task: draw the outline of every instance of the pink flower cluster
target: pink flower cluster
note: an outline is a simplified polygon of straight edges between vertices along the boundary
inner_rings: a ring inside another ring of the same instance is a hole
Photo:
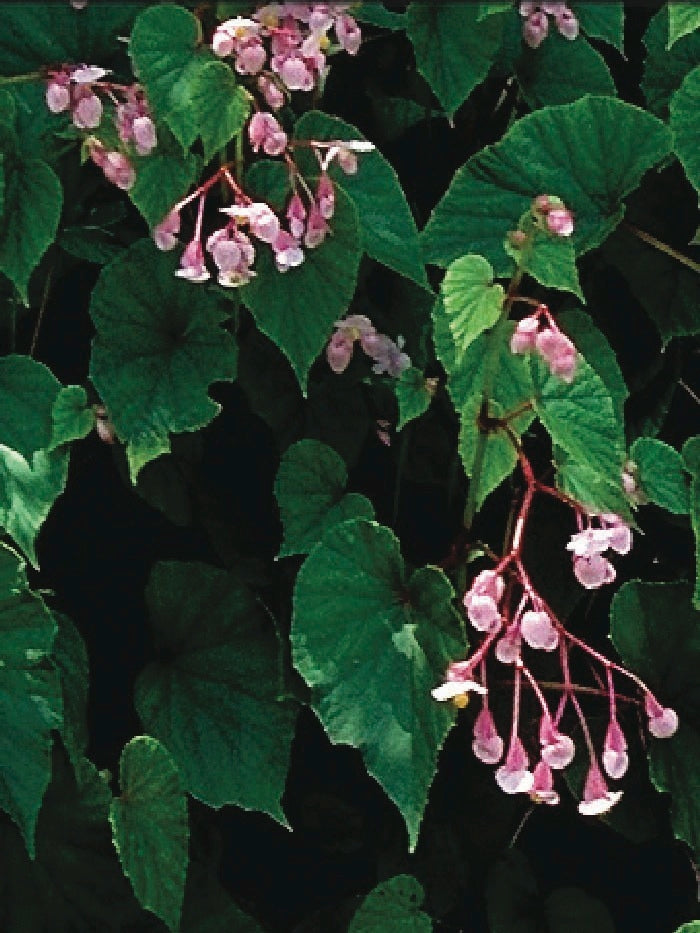
[[[347,367],[352,357],[355,342],[359,341],[364,352],[374,360],[373,373],[380,375],[385,373],[397,379],[404,370],[411,366],[411,361],[407,354],[403,352],[404,340],[400,335],[395,343],[389,336],[377,333],[369,318],[362,315],[351,315],[335,323],[336,329],[326,348],[326,356],[331,369],[336,373],[342,373]]]
[[[594,517],[600,527],[593,527],[592,517],[588,517],[588,527],[582,528],[582,515],[577,512],[577,520],[579,524],[579,531],[571,537],[566,549],[573,553],[573,570],[578,581],[587,589],[595,589],[605,584],[613,582],[616,576],[615,568],[603,554],[610,549],[622,555],[628,554],[632,545],[632,535],[630,527],[619,516],[609,513],[604,513]]]
[[[332,47],[328,34],[332,28],[340,48],[353,55],[358,52],[361,40],[361,32],[355,20],[346,12],[351,3],[269,3],[253,14],[251,18],[237,17],[227,20],[218,26],[212,38],[212,48],[217,57],[234,57],[234,68],[241,75],[257,76],[258,89],[271,109],[275,110],[283,105],[287,91],[312,91],[326,73],[326,52]]]
[[[618,780],[626,773],[629,763],[626,739],[617,716],[618,692],[613,673],[628,678],[641,690],[650,733],[657,738],[672,737],[679,723],[675,711],[662,705],[637,676],[597,651],[565,627],[535,588],[521,559],[526,524],[535,494],[541,491],[571,505],[571,499],[537,480],[521,447],[517,451],[527,485],[511,535],[509,551],[492,568],[479,572],[462,600],[468,619],[474,629],[485,637],[470,659],[450,663],[444,682],[431,692],[435,700],[450,700],[460,708],[466,705],[469,692],[482,695],[482,707],[474,722],[472,750],[477,758],[487,764],[499,765],[494,776],[500,788],[508,794],[528,793],[533,800],[554,806],[560,799],[554,787],[553,772],[566,768],[574,759],[575,743],[562,729],[564,713],[570,705],[577,716],[590,761],[579,810],[584,815],[601,815],[621,798],[623,792],[608,789],[607,779]],[[602,555],[608,548],[625,555],[631,548],[631,530],[617,515],[599,515],[583,529],[583,508],[574,504],[580,528],[567,547],[574,552],[574,572],[585,587],[599,586],[615,573]],[[582,688],[607,697],[609,709],[608,724],[600,752],[596,750],[578,695],[581,688],[572,681],[569,654],[576,648],[603,668],[606,688]],[[501,664],[512,665],[514,673],[511,727],[507,750],[488,704],[487,659],[490,655]],[[542,688],[522,656],[528,651],[558,652],[562,683],[547,683],[547,688],[562,691],[556,708],[550,707]],[[524,684],[531,688],[539,707],[539,747],[533,761],[520,735],[521,694]]]
[[[574,218],[572,212],[567,208],[562,200],[554,195],[538,195],[533,201],[531,209],[536,221],[546,229],[551,235],[562,237],[570,237],[574,231]]]
[[[516,354],[523,354],[536,351],[548,365],[551,373],[567,383],[573,382],[577,367],[577,352],[573,343],[557,326],[546,305],[540,304],[532,315],[526,317],[519,321],[510,341],[511,351]],[[540,329],[541,322],[544,322],[544,327]]]
[[[532,2],[532,0],[526,0],[519,5],[520,14],[525,18],[522,32],[523,38],[527,45],[534,49],[538,47],[547,36],[549,29],[549,23],[548,16],[553,16],[559,33],[567,39],[573,40],[579,35],[579,22],[570,8],[564,2]]]
[[[94,84],[107,75],[107,71],[101,67],[84,65],[73,66],[65,65],[60,70],[50,72],[46,90],[46,104],[52,113],[70,112],[74,125],[80,129],[96,129],[101,122],[103,111],[102,102],[93,89]]]
[[[143,91],[137,84],[124,89],[125,100],[117,104],[115,114],[115,120],[119,137],[123,144],[132,143],[140,156],[148,156],[157,144],[156,129]]]

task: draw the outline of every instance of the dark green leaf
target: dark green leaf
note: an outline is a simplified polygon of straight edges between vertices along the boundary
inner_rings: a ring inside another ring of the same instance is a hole
[[[668,38],[667,49],[671,48],[678,40],[700,28],[700,10],[695,3],[677,1],[668,4]]]
[[[427,387],[425,378],[422,372],[414,367],[410,367],[401,373],[399,379],[395,381],[393,385],[399,409],[399,418],[395,429],[399,432],[411,421],[419,417],[428,410],[433,397]]]
[[[75,768],[80,768],[88,742],[87,708],[89,684],[89,665],[86,647],[80,634],[71,620],[66,616],[54,613],[54,617],[58,623],[58,629],[53,648],[53,659],[60,677],[63,702],[63,723],[61,729],[61,735],[67,751]]]
[[[636,440],[630,450],[630,458],[638,467],[640,484],[643,491],[652,502],[675,514],[689,514],[689,485],[684,475],[682,457],[675,449],[657,439],[643,437]]]
[[[429,916],[420,909],[424,900],[424,892],[419,882],[411,875],[399,875],[377,885],[365,898],[355,913],[348,928],[348,933],[406,933],[430,933],[434,928]]]
[[[250,96],[237,82],[231,68],[221,61],[212,61],[203,66],[198,72],[191,89],[191,105],[197,114],[199,133],[204,147],[204,161],[209,162],[213,155],[241,132],[250,111]]]
[[[183,156],[171,154],[163,154],[157,151],[139,162],[136,180],[129,192],[129,197],[152,229],[165,218],[177,201],[183,198],[196,179],[200,169],[200,161],[195,155],[188,153]]]
[[[582,30],[591,38],[599,38],[612,45],[621,52],[623,51],[624,27],[624,4],[620,2],[591,2],[587,3],[576,3],[575,12]]]
[[[685,467],[692,475],[689,497],[691,524],[695,540],[696,570],[695,588],[693,595],[693,605],[700,610],[700,437],[694,437],[686,441],[683,447],[682,454]]]
[[[545,106],[571,103],[588,94],[616,96],[616,89],[611,73],[602,56],[582,36],[571,42],[555,31],[538,49],[524,48],[516,66],[516,73],[524,98],[533,109]]]
[[[612,399],[619,422],[624,424],[624,404],[629,395],[629,392],[613,350],[605,337],[593,323],[589,315],[580,309],[572,309],[558,315],[558,323],[566,334],[573,340],[577,349],[601,379]]]
[[[60,390],[53,404],[52,413],[53,428],[50,442],[48,449],[52,451],[62,445],[87,436],[94,427],[95,423],[95,414],[93,408],[87,404],[87,394],[84,388],[80,386],[66,386]]]
[[[644,36],[644,43],[648,51],[641,86],[651,112],[660,117],[666,119],[668,115],[668,105],[673,92],[679,88],[684,78],[695,66],[700,64],[700,32],[693,33],[678,40],[670,50],[666,50],[669,16],[669,6],[667,3],[651,20]]]
[[[670,124],[674,139],[674,149],[685,170],[688,179],[699,193],[700,191],[700,156],[698,152],[700,141],[700,118],[697,111],[700,106],[700,65],[687,75],[679,89],[674,93],[670,103]]]

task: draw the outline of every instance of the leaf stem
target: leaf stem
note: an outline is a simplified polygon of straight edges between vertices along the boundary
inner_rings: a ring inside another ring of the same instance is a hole
[[[12,76],[0,76],[0,86],[27,83],[43,78],[43,76],[39,71]]]
[[[672,247],[648,233],[638,228],[629,222],[625,222],[623,226],[640,239],[660,251],[668,255],[696,273],[700,273],[700,264],[679,252]]]

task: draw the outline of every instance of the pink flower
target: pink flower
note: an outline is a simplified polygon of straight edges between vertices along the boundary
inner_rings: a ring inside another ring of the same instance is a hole
[[[559,637],[550,617],[545,611],[525,611],[521,619],[520,626],[522,637],[531,648],[553,651],[559,643]]]
[[[294,238],[299,239],[303,236],[306,226],[306,221],[307,211],[301,198],[296,192],[290,200],[287,207],[286,216],[289,222],[290,233]]]
[[[280,230],[279,234],[272,245],[275,256],[275,263],[278,271],[285,272],[302,264],[304,260],[304,254],[297,240],[286,231]]]
[[[211,255],[218,269],[217,282],[225,288],[238,287],[247,284],[255,274],[251,268],[255,258],[255,250],[248,236],[233,224],[229,224],[225,227],[215,231],[209,236],[206,246]]]
[[[157,248],[163,251],[168,251],[175,247],[178,241],[176,235],[180,229],[180,215],[178,211],[172,211],[153,229],[153,238]]]
[[[431,690],[431,696],[436,700],[441,701],[452,700],[465,695],[470,692],[474,692],[483,695],[487,694],[487,690],[483,685],[464,675],[459,677],[451,672],[452,666],[448,668],[447,677],[444,683]]]
[[[605,739],[602,759],[605,772],[613,779],[620,779],[626,773],[629,762],[625,737],[616,719],[612,718],[609,724]]]
[[[517,622],[510,625],[507,629],[505,634],[496,642],[495,649],[495,656],[501,663],[508,664],[513,664],[520,658],[522,641],[521,637],[519,624]]]
[[[609,547],[620,555],[624,555],[628,554],[632,546],[632,533],[631,529],[621,517],[611,513],[605,513],[598,516],[607,533],[608,537]]]
[[[342,331],[337,331],[332,336],[326,348],[326,357],[330,367],[335,373],[340,374],[347,368],[353,353],[354,342]]]
[[[587,589],[596,589],[605,584],[613,582],[617,576],[614,566],[600,554],[589,557],[574,557],[573,568],[577,580]]]
[[[366,339],[362,346],[375,362],[372,368],[373,372],[378,375],[385,373],[394,378],[398,378],[403,371],[411,366],[410,356],[403,352],[404,338],[398,335],[396,343],[385,335],[377,335]]]
[[[84,65],[74,68],[70,72],[70,78],[75,84],[88,85],[100,80],[108,74],[107,70],[99,66]]]
[[[552,769],[559,770],[566,768],[574,758],[575,752],[575,746],[573,740],[559,731],[549,715],[544,715],[540,722],[539,737],[542,748],[541,755],[543,761]]]
[[[604,778],[596,762],[592,760],[587,776],[584,788],[583,800],[578,805],[579,812],[583,815],[597,816],[608,812],[622,797],[622,791],[613,792],[609,790]]]
[[[505,764],[498,768],[495,774],[496,780],[499,786],[507,794],[528,793],[532,790],[534,783],[534,774],[528,770],[529,760],[521,740],[516,735],[511,742]]]
[[[491,570],[484,570],[479,573],[473,582],[471,588],[465,595],[463,601],[469,620],[478,631],[493,632],[501,625],[501,617],[498,605],[503,594],[505,584],[501,576]]]
[[[335,197],[335,193],[332,181],[327,174],[322,173],[319,179],[316,191],[316,200],[322,217],[326,220],[331,219],[334,213]]]
[[[46,90],[46,102],[49,109],[52,113],[58,113],[66,111],[70,106],[71,99],[68,84],[68,79],[66,75],[61,74],[56,76],[48,82]]]
[[[98,127],[101,121],[103,109],[101,102],[88,86],[81,86],[75,88],[73,95],[72,114],[73,124],[80,129],[93,129]]]
[[[574,222],[572,213],[568,209],[562,208],[556,208],[549,211],[546,215],[546,224],[549,231],[557,236],[563,237],[567,237],[571,236],[574,230]]]
[[[575,556],[588,557],[604,553],[610,546],[610,537],[607,530],[599,528],[598,529],[590,527],[571,536],[570,540],[565,549],[572,551]]]
[[[235,17],[220,24],[215,31],[212,41],[212,48],[217,57],[226,57],[248,40],[257,38],[261,28],[259,23],[254,20],[241,17]]]
[[[539,321],[537,315],[533,315],[524,318],[519,321],[511,338],[510,347],[512,353],[519,354],[523,354],[534,350],[536,338],[539,328]]]
[[[258,152],[261,146],[266,154],[271,156],[280,155],[285,149],[287,145],[287,136],[278,122],[272,114],[264,112],[257,112],[252,117],[248,126],[249,139],[254,152]]]
[[[569,40],[573,40],[579,35],[579,23],[574,13],[563,4],[561,4],[562,9],[555,14],[555,18],[558,30],[560,34]]]
[[[314,204],[310,207],[304,238],[304,243],[307,248],[316,248],[323,242],[329,229],[328,224],[321,214],[318,206]]]
[[[314,86],[314,74],[301,56],[291,55],[282,59],[276,56],[272,61],[272,67],[278,74],[289,90],[311,91]]]
[[[133,124],[133,137],[137,153],[142,156],[148,155],[157,145],[157,139],[155,125],[149,116],[141,116],[134,119]]]
[[[661,706],[655,698],[648,692],[645,696],[645,709],[649,718],[648,727],[651,734],[657,738],[669,738],[677,731],[679,721],[677,713],[671,708]]]
[[[560,799],[559,795],[553,788],[553,776],[550,768],[545,761],[540,761],[535,767],[533,774],[533,784],[530,794],[531,799],[537,803],[544,803],[551,806],[558,804]]]
[[[235,63],[235,69],[237,73],[245,75],[255,75],[259,73],[265,65],[267,58],[267,53],[259,38],[255,37],[247,40],[238,45]]]
[[[504,745],[502,738],[498,734],[493,717],[489,709],[484,706],[476,718],[473,729],[474,739],[472,745],[473,752],[480,761],[492,765],[497,763],[503,755]]]
[[[96,138],[89,138],[88,143],[88,148],[91,160],[102,169],[106,178],[122,190],[130,190],[135,180],[135,172],[127,157],[118,151],[108,151]]]
[[[549,367],[551,373],[559,377],[566,383],[571,383],[575,375],[577,364],[577,352],[573,343],[560,331],[548,328],[536,334],[535,342],[536,348]]]
[[[258,79],[258,88],[263,95],[266,103],[272,110],[276,110],[283,106],[285,99],[284,93],[282,92],[274,81],[265,75],[261,75]]]
[[[352,16],[345,14],[341,14],[336,17],[335,26],[335,30],[338,41],[341,46],[348,54],[353,55],[357,54],[361,43],[361,32],[356,22]]]
[[[198,239],[193,239],[187,246],[182,255],[180,263],[181,268],[175,271],[175,275],[195,283],[200,283],[206,281],[210,278],[210,274],[205,265],[202,244]]]
[[[523,26],[522,34],[525,42],[529,47],[534,49],[538,48],[547,35],[549,26],[547,16],[542,12],[534,12],[528,16]]]

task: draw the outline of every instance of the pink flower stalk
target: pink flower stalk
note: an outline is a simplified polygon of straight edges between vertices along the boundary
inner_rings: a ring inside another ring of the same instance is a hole
[[[285,151],[287,144],[287,136],[279,123],[272,114],[264,112],[258,112],[253,115],[248,125],[248,135],[252,149],[256,154],[262,148],[265,153],[270,156],[280,155]]]
[[[610,791],[596,761],[592,760],[587,776],[584,788],[583,800],[578,804],[578,810],[582,815],[593,816],[601,815],[609,811],[621,798],[623,794],[621,791]]]
[[[520,629],[523,640],[532,648],[553,651],[559,644],[559,637],[550,617],[545,611],[525,611],[520,622]]]
[[[498,763],[502,757],[504,748],[504,741],[499,735],[492,714],[485,704],[475,720],[473,730],[473,738],[472,748],[475,755],[483,763],[491,765]]]
[[[180,228],[180,215],[178,211],[173,210],[153,229],[153,238],[157,248],[163,251],[168,251],[174,248],[178,242],[177,238]]]
[[[470,621],[477,630],[485,632],[492,632],[497,630],[501,623],[501,614],[498,605],[503,595],[505,585],[501,576],[492,570],[484,570],[479,573],[473,582],[471,587],[464,596],[463,603]]]
[[[534,783],[534,774],[529,770],[529,760],[521,739],[516,735],[511,741],[505,764],[498,768],[495,774],[496,780],[499,786],[507,794],[528,793],[532,790]]]
[[[545,761],[540,761],[535,767],[533,774],[533,784],[530,792],[530,796],[533,802],[546,804],[551,806],[559,804],[560,796],[554,789],[553,778],[552,771]]]
[[[625,736],[617,720],[614,718],[610,720],[606,734],[602,759],[604,769],[608,776],[616,780],[624,776],[628,768],[629,761]]]
[[[542,760],[551,768],[555,770],[561,770],[567,767],[573,760],[575,753],[575,744],[571,738],[558,731],[550,715],[546,714],[541,718],[539,732],[539,738],[542,749],[541,754]]]
[[[671,707],[664,707],[654,698],[652,694],[648,693],[645,696],[645,710],[649,718],[648,725],[649,731],[655,738],[670,738],[677,730],[679,722],[677,713]]]
[[[304,254],[297,240],[286,231],[281,230],[272,245],[275,256],[275,262],[277,270],[283,273],[302,264],[304,260]]]
[[[533,12],[527,18],[523,26],[522,35],[525,42],[530,48],[537,49],[547,36],[549,27],[547,15],[542,12]]]

